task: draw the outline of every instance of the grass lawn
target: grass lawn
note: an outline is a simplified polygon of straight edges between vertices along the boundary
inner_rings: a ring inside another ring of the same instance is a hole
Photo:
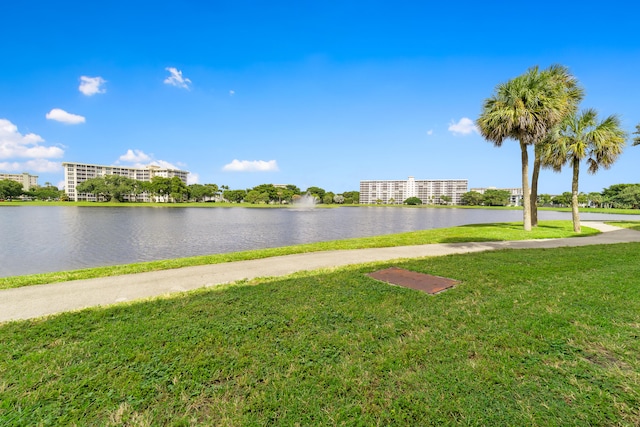
[[[640,243],[569,248],[501,251],[430,258],[396,263],[381,263],[258,280],[149,301],[61,314],[47,319],[0,324],[0,425],[214,425],[218,426],[299,425],[510,425],[525,426],[574,425],[640,425]],[[375,281],[364,274],[393,265],[462,281],[457,287],[433,296]]]
[[[605,223],[612,225],[623,228],[627,228],[635,230],[640,231],[640,222],[638,221],[608,221]]]
[[[170,269],[190,266],[212,264],[302,253],[333,250],[369,248],[440,243],[519,240],[586,236],[597,234],[598,231],[584,226],[581,234],[574,234],[571,221],[541,221],[539,226],[530,232],[523,231],[521,222],[484,224],[419,231],[362,238],[358,238],[248,251],[130,264],[60,272],[0,278],[0,289],[4,289],[32,285],[82,279]]]

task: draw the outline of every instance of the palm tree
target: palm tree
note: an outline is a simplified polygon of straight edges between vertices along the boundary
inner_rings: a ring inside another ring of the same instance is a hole
[[[565,86],[561,84],[560,79],[554,76],[553,67],[543,72],[539,71],[538,67],[532,67],[524,74],[497,86],[494,95],[484,101],[482,112],[476,123],[483,137],[500,147],[505,139],[513,139],[518,141],[521,149],[523,204],[523,225],[525,231],[531,231],[531,204],[528,171],[528,146],[539,142],[546,136],[548,132],[564,118],[568,109],[568,105]]]
[[[567,67],[557,65],[553,65],[542,73],[547,73],[552,81],[559,86],[559,90],[558,95],[563,97],[565,112],[565,116],[573,114],[577,111],[579,104],[584,96],[584,92],[583,88],[579,86],[577,79],[570,73]],[[532,228],[538,225],[537,209],[538,189],[539,174],[542,164],[542,150],[539,146],[539,142],[535,144],[533,168],[531,184],[531,218]],[[553,139],[545,138],[547,143],[553,142]]]
[[[587,109],[579,114],[575,113],[565,119],[559,127],[555,144],[547,144],[544,156],[547,164],[556,171],[560,171],[561,167],[567,163],[571,164],[573,172],[572,177],[572,215],[574,232],[581,233],[578,204],[578,188],[580,164],[585,158],[588,166],[588,172],[592,174],[596,173],[601,166],[608,170],[622,152],[626,141],[626,135],[620,126],[620,122],[617,116],[612,115],[599,122],[598,121],[596,109]]]
[[[633,134],[638,136],[633,138],[633,146],[640,145],[640,124],[639,124],[637,125],[636,126],[636,130]]]

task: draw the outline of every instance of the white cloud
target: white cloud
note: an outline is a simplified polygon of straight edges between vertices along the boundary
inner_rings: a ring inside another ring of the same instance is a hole
[[[11,172],[22,172],[26,171],[45,172],[57,172],[63,169],[60,162],[54,162],[44,159],[35,159],[24,162],[0,162],[0,170]]]
[[[452,120],[448,129],[450,131],[455,135],[468,135],[474,132],[479,133],[477,128],[472,120],[466,117],[463,117],[456,123]]]
[[[62,157],[64,152],[60,147],[54,146],[45,146],[39,144],[44,142],[44,139],[38,135],[31,133],[23,135],[19,132],[17,126],[6,119],[0,119],[0,159],[27,158],[35,159],[58,158]],[[7,165],[7,170],[10,165],[9,163],[3,163],[3,165]],[[38,167],[51,167],[49,166],[43,166],[40,163]]]
[[[240,161],[235,159],[230,163],[222,167],[223,171],[244,172],[264,172],[279,171],[276,160],[265,161],[261,160],[251,161],[246,160]]]
[[[189,175],[187,177],[187,183],[188,185],[195,184],[199,183],[199,174],[195,173],[189,173]]]
[[[121,162],[128,163],[130,167],[142,168],[151,165],[155,165],[165,169],[184,170],[184,167],[178,167],[171,163],[163,160],[155,160],[153,154],[145,154],[142,150],[134,149],[128,149],[126,153],[118,158],[118,161],[114,162],[117,164],[121,164]]]
[[[78,115],[69,113],[63,110],[58,108],[53,108],[50,112],[46,114],[46,118],[52,120],[68,124],[77,124],[86,122],[85,117]]]
[[[6,171],[8,172],[12,172],[20,170],[24,170],[22,166],[22,163],[16,162],[0,162],[0,170]]]
[[[180,170],[182,169],[178,167],[173,164],[163,160],[155,160],[150,163],[159,166],[162,168],[169,169]]]
[[[182,71],[178,70],[173,67],[167,67],[166,70],[170,72],[170,76],[165,79],[163,83],[190,90],[189,85],[191,84],[191,80],[182,76]]]
[[[86,96],[90,96],[101,93],[105,93],[107,90],[101,87],[107,81],[100,77],[93,77],[81,76],[80,79],[81,82],[78,89]]]
[[[229,93],[230,96],[234,96],[235,95],[235,91],[234,90],[230,90]]]
[[[427,135],[429,136],[433,135],[433,130],[431,129],[427,131]]]
[[[34,159],[23,163],[24,168],[27,170],[33,170],[39,172],[56,172],[62,170],[62,166],[60,162],[55,162],[45,159]]]
[[[119,161],[131,163],[136,163],[147,162],[151,160],[151,157],[140,150],[134,149],[135,150],[129,149],[125,154],[119,157]]]

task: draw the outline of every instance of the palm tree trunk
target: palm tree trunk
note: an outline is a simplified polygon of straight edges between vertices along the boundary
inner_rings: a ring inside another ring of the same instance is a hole
[[[522,179],[523,201],[523,223],[524,231],[531,231],[531,208],[530,191],[528,177],[528,156],[527,145],[522,141],[520,141],[521,150],[522,166]]]
[[[532,227],[537,227],[538,225],[537,205],[538,191],[538,182],[541,165],[541,159],[538,150],[534,150],[535,154],[533,166],[532,178],[531,187],[531,197],[530,195],[531,203],[531,219]]]
[[[578,182],[579,172],[580,160],[574,157],[573,162],[572,193],[572,212],[573,228],[575,233],[581,233],[580,219],[579,217],[578,194]]]

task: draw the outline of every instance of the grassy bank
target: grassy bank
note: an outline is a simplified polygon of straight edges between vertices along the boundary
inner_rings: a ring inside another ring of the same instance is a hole
[[[640,231],[640,222],[638,221],[610,221],[606,223],[612,225],[613,225],[618,227],[631,229],[635,230]]]
[[[640,215],[640,209],[628,209],[606,208],[581,208],[579,213],[586,213],[609,214],[634,215]],[[565,212],[571,212],[570,206],[565,208],[539,208],[539,210],[543,210]]]
[[[638,320],[640,309],[639,263],[640,243],[539,250],[510,250],[413,260],[393,265],[462,281],[456,288],[434,296],[372,280],[365,274],[392,264],[383,263],[255,281],[184,294],[176,297],[58,315],[47,320],[25,321],[0,325],[0,425],[216,425],[220,426],[295,425],[640,425],[640,328]]]
[[[440,229],[435,229],[363,238],[358,238],[249,251],[132,264],[23,276],[0,278],[0,289],[81,279],[110,276],[193,266],[262,258],[300,253],[334,250],[400,246],[424,244],[478,241],[497,241],[554,238],[595,235],[597,230],[584,227],[581,234],[574,233],[570,221],[544,221],[531,232],[523,232],[521,223],[500,223],[473,225]]]

